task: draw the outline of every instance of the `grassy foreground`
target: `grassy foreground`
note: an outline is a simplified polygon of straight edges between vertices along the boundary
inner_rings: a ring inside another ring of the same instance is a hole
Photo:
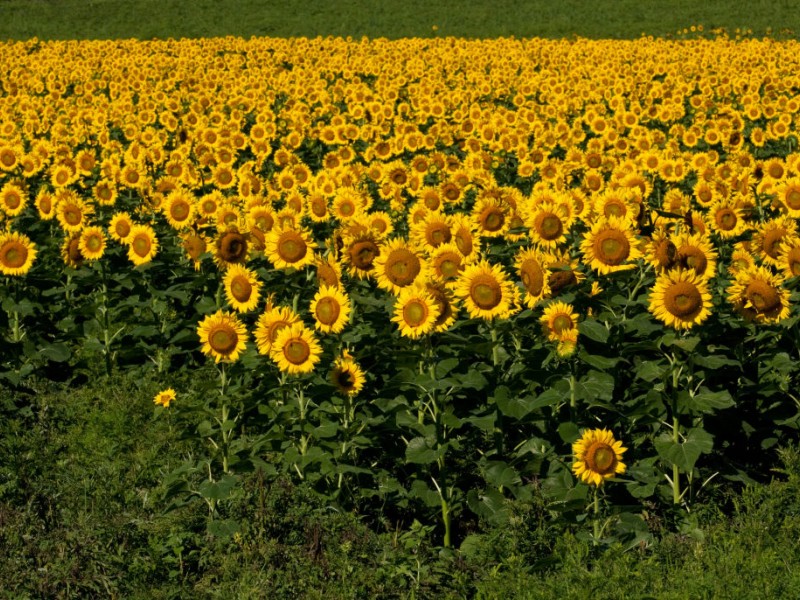
[[[755,35],[762,35],[769,29],[776,33],[786,29],[800,32],[800,14],[789,0],[770,1],[712,0],[700,3],[689,0],[662,2],[634,0],[603,0],[596,2],[573,0],[554,2],[550,0],[471,2],[448,0],[432,3],[421,0],[375,2],[371,0],[332,0],[328,2],[313,0],[196,0],[190,3],[179,0],[1,0],[0,5],[0,39],[88,39],[238,36],[361,36],[393,38],[434,35],[433,26],[438,27],[437,35],[479,38],[504,36],[541,37],[635,38],[643,34],[664,36],[700,23],[707,30],[720,26],[732,32],[737,28],[750,28]]]
[[[261,597],[269,589],[273,598],[553,598],[584,598],[591,594],[605,598],[739,598],[798,597],[800,584],[800,454],[792,448],[781,451],[784,464],[770,484],[740,489],[717,487],[681,522],[659,514],[648,515],[657,543],[626,548],[614,544],[600,551],[582,540],[580,529],[549,518],[543,502],[516,506],[506,525],[479,523],[460,540],[460,549],[447,553],[434,546],[433,530],[418,524],[368,523],[353,514],[337,513],[307,489],[283,481],[270,485],[258,474],[245,480],[241,491],[227,501],[226,511],[245,526],[230,537],[207,523],[207,511],[202,503],[167,507],[162,480],[193,447],[169,413],[155,416],[151,398],[160,383],[130,376],[115,376],[111,381],[86,385],[77,391],[46,384],[32,386],[30,394],[0,394],[0,523],[0,598],[33,598],[124,597],[128,598]]]

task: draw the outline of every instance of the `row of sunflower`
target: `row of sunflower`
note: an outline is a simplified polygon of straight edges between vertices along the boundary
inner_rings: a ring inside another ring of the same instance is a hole
[[[232,370],[253,351],[270,359],[276,380],[310,381],[321,371],[345,399],[366,398],[359,409],[372,420],[411,351],[418,374],[473,370],[490,375],[485,394],[455,405],[444,408],[438,385],[424,379],[430,414],[413,407],[418,426],[433,418],[436,429],[419,443],[440,456],[431,468],[445,478],[445,448],[460,436],[480,449],[484,442],[441,420],[447,411],[474,424],[494,414],[495,448],[480,454],[512,462],[508,447],[548,457],[513,467],[539,476],[556,467],[559,444],[575,442],[575,474],[597,485],[624,471],[621,446],[606,430],[580,434],[560,425],[620,427],[643,455],[656,456],[692,482],[695,465],[706,416],[729,407],[740,391],[702,365],[763,365],[791,354],[797,316],[791,291],[800,272],[800,154],[796,150],[800,105],[796,42],[701,40],[679,43],[644,39],[634,42],[511,40],[224,40],[7,43],[0,64],[0,271],[7,283],[8,328],[20,329],[16,302],[27,277],[56,283],[79,273],[130,269],[218,285],[215,297],[198,312],[183,309],[180,327],[196,334],[201,352]],[[635,469],[630,482],[638,499],[653,494],[653,474]],[[776,345],[765,357],[742,349],[742,342],[768,335]],[[768,395],[790,394],[797,372],[787,366]],[[521,404],[511,406],[498,391],[510,384]],[[656,436],[669,417],[672,447]],[[676,503],[683,499],[674,470],[671,490]],[[739,374],[732,380],[745,391],[751,377]],[[490,339],[491,352],[480,359],[481,339]],[[125,298],[103,298],[103,311]],[[505,419],[519,420],[520,432],[503,425]],[[781,428],[794,426],[780,407]],[[154,292],[168,281],[146,280]],[[306,399],[300,394],[301,419],[306,419]]]

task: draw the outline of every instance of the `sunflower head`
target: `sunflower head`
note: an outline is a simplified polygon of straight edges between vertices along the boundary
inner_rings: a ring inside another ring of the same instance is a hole
[[[36,246],[26,235],[15,232],[10,232],[6,233],[0,233],[0,274],[15,276],[24,275],[30,271],[37,253]]]
[[[573,443],[572,447],[574,458],[572,467],[573,473],[583,481],[591,485],[600,486],[607,480],[626,471],[626,466],[622,461],[622,456],[627,449],[623,447],[621,442],[614,439],[613,433],[605,429],[592,429],[585,431],[580,439]]]
[[[175,400],[176,396],[176,391],[172,388],[168,388],[165,390],[161,391],[155,395],[153,400],[155,404],[161,406],[165,408],[169,407],[170,403]]]
[[[235,362],[246,346],[247,336],[247,331],[244,324],[233,314],[218,310],[215,314],[206,316],[198,326],[197,332],[202,346],[202,352],[211,357],[217,362]]]
[[[330,381],[340,392],[352,397],[356,396],[363,388],[365,381],[365,376],[362,370],[359,366],[348,354],[336,360],[330,374]]]

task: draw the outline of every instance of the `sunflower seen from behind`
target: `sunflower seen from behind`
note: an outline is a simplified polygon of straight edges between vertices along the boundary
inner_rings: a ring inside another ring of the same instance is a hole
[[[626,471],[626,466],[622,461],[622,456],[628,449],[622,446],[622,442],[615,439],[612,432],[606,429],[591,429],[585,431],[579,440],[573,443],[572,448],[574,459],[571,471],[582,481],[591,485],[600,486],[607,480]]]

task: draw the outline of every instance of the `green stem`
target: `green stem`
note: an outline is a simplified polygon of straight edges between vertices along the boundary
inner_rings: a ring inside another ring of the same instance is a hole
[[[220,393],[222,402],[220,427],[222,434],[222,449],[223,472],[229,474],[229,444],[233,433],[233,429],[226,429],[226,424],[229,418],[229,408],[226,395],[227,391],[227,379],[226,366],[223,361],[220,366]]]
[[[671,406],[671,410],[673,419],[673,440],[676,444],[680,444],[680,427],[677,406],[677,402],[678,386],[680,374],[680,370],[674,367],[676,360],[673,364],[673,373]],[[680,473],[678,465],[673,463],[673,474],[672,478],[673,496],[673,504],[679,504],[681,498],[679,477]]]
[[[493,432],[495,446],[495,450],[498,456],[502,456],[503,452],[503,416],[498,404],[495,402],[495,422]],[[498,371],[500,363],[500,358],[497,331],[493,321],[490,327],[492,345],[492,358],[495,376],[499,379],[499,375]]]
[[[20,321],[19,313],[16,309],[12,313],[12,324],[13,322],[12,331],[12,343],[18,343],[22,341],[22,337]]]
[[[599,514],[600,510],[599,495],[599,486],[595,486],[594,492],[593,507],[593,541],[594,545],[598,545],[601,532],[600,529],[600,525]]]

